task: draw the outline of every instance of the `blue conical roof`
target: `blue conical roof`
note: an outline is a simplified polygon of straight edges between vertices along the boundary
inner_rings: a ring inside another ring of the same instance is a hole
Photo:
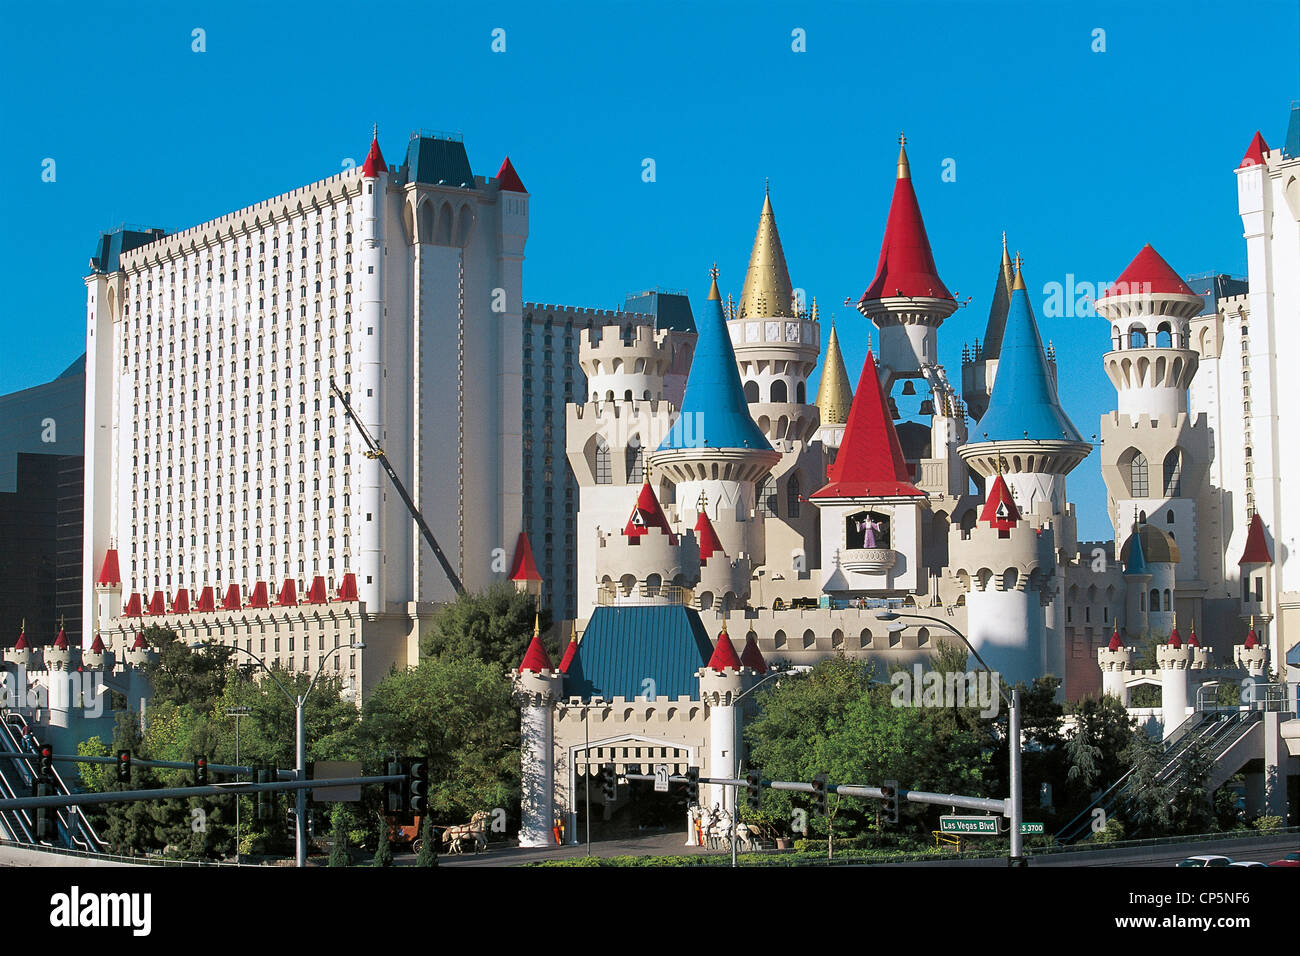
[[[972,442],[1026,440],[1066,440],[1078,442],[1084,440],[1060,406],[1044,352],[1040,334],[1029,301],[1022,274],[1017,270],[1015,285],[1011,294],[993,390],[986,412],[973,429]]]
[[[1128,561],[1124,569],[1124,575],[1144,575],[1149,573],[1147,567],[1140,534],[1135,530],[1131,537],[1131,545],[1129,550]]]
[[[749,413],[722,307],[715,268],[708,301],[696,316],[698,339],[687,382],[680,416],[658,450],[670,450],[705,447],[718,448],[745,448],[773,450]]]

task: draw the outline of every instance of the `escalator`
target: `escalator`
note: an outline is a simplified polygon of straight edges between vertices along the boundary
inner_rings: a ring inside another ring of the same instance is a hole
[[[0,811],[0,837],[12,843],[34,846],[49,846],[91,853],[105,852],[107,848],[80,807],[60,807],[53,811],[54,833],[50,839],[38,839],[37,834],[37,812],[33,809]],[[40,745],[33,734],[28,737],[29,726],[21,715],[9,713],[0,722],[0,794],[5,798],[29,797],[35,794],[36,770],[33,760],[16,756],[23,753],[37,753]],[[71,794],[70,790],[56,768],[53,772],[51,785],[53,794]]]
[[[1195,712],[1162,742],[1161,765],[1154,782],[1175,792],[1184,784],[1188,771],[1183,758],[1193,746],[1199,744],[1212,763],[1217,764],[1233,746],[1262,721],[1262,710],[1232,710],[1221,711],[1207,710]],[[1095,810],[1101,808],[1108,819],[1117,808],[1124,806],[1133,795],[1133,771],[1129,770],[1098,796],[1055,835],[1058,842],[1070,844],[1091,833]]]

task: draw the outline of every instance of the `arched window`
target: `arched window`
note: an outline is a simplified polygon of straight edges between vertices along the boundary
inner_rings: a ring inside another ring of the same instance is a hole
[[[757,491],[756,511],[759,516],[770,517],[777,517],[777,501],[776,486],[770,474],[764,478]]]
[[[629,440],[625,453],[625,464],[628,483],[637,483],[643,478],[644,462],[645,453],[644,446],[638,435],[633,435]]]
[[[757,382],[749,381],[744,384],[744,393],[747,404],[759,403],[759,387]]]
[[[1136,498],[1144,498],[1148,496],[1149,492],[1148,461],[1144,455],[1139,452],[1132,457],[1130,468],[1130,480],[1132,496]]]
[[[595,475],[597,484],[612,484],[612,473],[609,446],[603,438],[598,436],[595,453]]]
[[[1163,608],[1166,612],[1171,610],[1171,593],[1170,589],[1164,589],[1164,595]]]
[[[1159,590],[1153,588],[1149,593],[1149,608],[1152,613],[1157,613],[1160,609],[1160,594]]]
[[[796,385],[796,400],[798,404],[806,404],[806,383],[800,380]]]
[[[1169,497],[1181,497],[1181,449],[1175,448],[1165,457],[1163,466],[1164,482],[1164,496]]]
[[[787,515],[791,518],[797,518],[800,514],[800,504],[801,490],[799,480],[797,474],[792,474],[789,479],[787,486]]]
[[[788,401],[788,391],[786,383],[782,380],[778,380],[771,385],[771,401],[774,403],[784,403]]]

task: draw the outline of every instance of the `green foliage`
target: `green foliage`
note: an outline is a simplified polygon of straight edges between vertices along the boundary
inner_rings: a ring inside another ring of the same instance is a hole
[[[328,867],[346,867],[351,865],[351,859],[349,829],[351,813],[345,804],[336,803],[332,812],[332,844],[328,859]]]
[[[422,867],[438,867],[438,836],[433,826],[431,818],[425,817],[422,823],[420,834],[420,848],[417,854],[416,865]]]
[[[151,704],[171,703],[176,705],[187,704],[199,711],[209,711],[221,695],[233,664],[234,650],[210,640],[197,650],[193,650],[169,629],[154,625],[144,631],[145,638],[158,653],[157,660],[146,667],[145,674],[152,684],[154,695]]]
[[[1131,688],[1130,695],[1130,706],[1137,708],[1159,708],[1162,704],[1162,689],[1159,685],[1149,684],[1140,684]]]
[[[1179,760],[1180,781],[1173,796],[1172,805],[1172,815],[1178,830],[1184,833],[1206,833],[1217,829],[1217,823],[1212,796],[1206,784],[1215,764],[1213,758],[1198,737],[1191,740]]]
[[[430,760],[430,817],[462,822],[478,810],[505,807],[518,800],[520,775],[519,716],[511,698],[511,685],[500,668],[470,655],[448,655],[422,660],[416,668],[391,674],[376,686],[365,706],[363,736],[369,753],[424,755]]]
[[[77,769],[83,785],[87,791],[102,792],[107,789],[109,778],[116,781],[116,769],[114,764],[94,763],[77,763]],[[99,736],[95,736],[77,744],[77,753],[81,756],[110,756],[110,751]]]
[[[376,836],[377,842],[377,848],[370,866],[379,867],[391,867],[394,861],[393,854],[389,838],[389,825],[387,819],[381,814],[376,814],[377,828]]]
[[[1116,780],[1127,770],[1122,754],[1134,738],[1136,723],[1116,698],[1107,695],[1100,698],[1084,698],[1074,706],[1075,728],[1065,741],[1065,752],[1068,768],[1066,775],[1067,789],[1080,802],[1099,785],[1107,785]]]
[[[1171,806],[1172,794],[1168,786],[1158,780],[1158,775],[1163,766],[1161,743],[1140,732],[1134,734],[1123,755],[1132,768],[1128,792],[1132,795],[1123,811],[1132,838],[1144,838],[1162,835],[1167,832],[1173,821]]]
[[[955,710],[892,705],[890,686],[872,683],[871,663],[839,656],[822,660],[808,675],[784,678],[758,696],[759,715],[745,728],[753,765],[771,779],[806,780],[823,771],[833,784],[900,779],[911,789],[979,794],[987,790],[991,724],[980,720],[972,707]],[[810,831],[820,834],[828,832],[828,822],[812,815],[810,800],[781,791],[764,792],[761,812],[743,811],[743,817],[765,823],[780,832],[790,833],[793,808],[807,808]],[[851,833],[876,824],[876,802],[832,798],[829,802],[834,813],[842,815],[835,829]],[[905,804],[901,809],[903,825],[927,827],[928,810]]]
[[[1117,817],[1109,817],[1106,826],[1092,833],[1087,842],[1104,844],[1118,842],[1125,839],[1125,833],[1123,824]]]
[[[525,653],[533,632],[536,609],[535,598],[514,588],[510,582],[501,582],[483,592],[463,594],[440,610],[435,617],[429,630],[421,640],[421,654],[426,657],[451,656],[471,656],[492,665],[499,671],[517,668]],[[550,611],[543,610],[540,615],[540,626],[544,634],[551,625]],[[557,641],[553,638],[544,642],[553,661],[557,658]]]
[[[1280,829],[1285,825],[1285,821],[1281,816],[1271,815],[1260,815],[1251,822],[1251,827],[1260,831],[1271,831]]]

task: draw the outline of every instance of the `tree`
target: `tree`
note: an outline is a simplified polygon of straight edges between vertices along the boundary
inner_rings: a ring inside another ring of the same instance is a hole
[[[1114,783],[1129,767],[1122,756],[1134,738],[1136,722],[1116,698],[1107,695],[1100,698],[1087,697],[1081,700],[1074,707],[1075,727],[1065,744],[1068,767],[1067,778],[1068,788],[1081,806],[1098,785]]]
[[[349,827],[351,814],[344,803],[336,803],[333,808],[332,815],[332,844],[328,860],[328,867],[346,867],[351,865]]]
[[[387,819],[381,814],[376,814],[377,826],[377,848],[371,865],[375,867],[392,867],[394,860],[389,835],[389,825]]]
[[[365,706],[361,732],[367,753],[426,754],[430,763],[429,817],[466,819],[478,810],[508,806],[518,800],[520,775],[519,716],[511,697],[511,685],[499,667],[470,655],[447,654],[421,661],[416,668],[391,674],[376,686]]]
[[[157,660],[145,667],[145,674],[153,688],[152,706],[163,703],[187,704],[197,710],[206,712],[211,710],[217,698],[221,696],[233,665],[234,649],[209,640],[198,649],[192,649],[180,640],[174,631],[160,626],[152,626],[144,630],[145,638],[158,654]]]
[[[1172,802],[1172,817],[1181,833],[1201,833],[1210,832],[1218,828],[1213,799],[1208,787],[1208,780],[1214,766],[1214,760],[1203,742],[1198,738],[1193,737],[1180,757],[1178,763],[1177,783]]]
[[[510,582],[501,582],[480,593],[464,593],[439,611],[421,642],[422,656],[433,657],[446,655],[475,657],[484,662],[492,664],[499,670],[516,668],[522,660],[533,633],[536,610],[535,598],[514,588]],[[551,625],[551,612],[544,610],[540,614],[540,628],[544,634]],[[557,657],[558,642],[553,638],[545,642],[552,661]]]
[[[1160,781],[1159,776],[1164,766],[1163,751],[1161,743],[1141,732],[1132,735],[1131,741],[1122,756],[1131,766],[1131,775],[1125,791],[1129,796],[1121,810],[1129,825],[1124,829],[1135,838],[1154,836],[1166,833],[1172,823],[1171,796],[1169,787]]]
[[[438,866],[438,838],[431,819],[426,816],[423,820],[420,833],[420,846],[417,856],[416,865],[422,867],[433,867]]]

